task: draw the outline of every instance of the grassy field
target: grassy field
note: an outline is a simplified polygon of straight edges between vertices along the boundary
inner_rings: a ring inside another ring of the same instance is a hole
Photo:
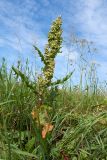
[[[39,94],[40,97],[38,98],[38,92],[35,91],[38,89],[38,83],[43,83],[47,86],[44,81],[37,81],[34,74],[30,69],[28,64],[26,62],[26,67],[22,69],[21,61],[17,63],[17,69],[14,68],[8,71],[5,59],[4,59],[0,68],[0,159],[7,160],[98,160],[103,160],[107,159],[107,101],[105,89],[94,81],[95,79],[89,84],[85,87],[81,88],[81,83],[74,86],[68,83],[69,75],[65,77],[62,81],[60,80],[54,83],[56,85],[51,84],[51,87],[47,88],[45,92],[42,91],[43,86],[39,86],[41,90],[42,94]],[[46,74],[49,70],[49,66],[45,66],[44,73]],[[57,86],[61,83],[63,88]],[[43,60],[42,54],[38,51]],[[40,104],[41,98],[43,103]],[[46,83],[50,84],[50,80]],[[23,76],[27,74],[27,77]],[[48,68],[46,71],[46,67]]]
[[[54,88],[51,89],[49,94],[46,98],[46,104],[50,109],[48,113],[50,118],[51,123],[53,126],[53,130],[47,133],[46,137],[42,138],[38,126],[36,126],[35,121],[32,117],[31,113],[33,108],[37,102],[37,98],[33,92],[26,85],[19,77],[15,76],[13,71],[11,69],[10,73],[7,73],[6,65],[4,61],[0,70],[0,154],[0,158],[10,160],[20,160],[29,159],[27,160],[36,159],[46,159],[46,160],[50,159],[56,160],[60,159],[64,160],[75,159],[106,159],[107,155],[107,100],[105,95],[98,88],[95,93],[88,90],[81,91],[79,86],[75,87],[64,87],[64,83],[62,89]],[[40,115],[43,119],[44,112]]]

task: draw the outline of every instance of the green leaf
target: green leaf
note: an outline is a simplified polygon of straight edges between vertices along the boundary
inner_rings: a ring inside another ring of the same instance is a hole
[[[33,138],[27,142],[29,143],[25,144],[27,145],[25,146],[27,151],[31,151],[32,150],[35,143],[35,137],[31,137]]]
[[[13,152],[19,155],[30,157],[38,158],[37,157],[37,156],[31,153],[29,153],[25,151],[19,150],[21,149],[15,148],[17,149],[12,149]]]
[[[73,70],[70,74],[66,75],[63,79],[59,79],[56,81],[51,83],[51,86],[53,86],[57,85],[62,84],[69,79],[74,72]]]
[[[44,64],[46,64],[45,59],[41,51],[35,46],[33,46],[38,53],[39,57],[40,57],[42,62],[44,62]]]
[[[34,91],[36,94],[35,88],[31,82],[30,82],[28,77],[26,76],[20,71],[12,66],[12,68],[16,75],[21,77],[22,81],[26,83],[27,87],[28,87]]]
[[[0,107],[2,105],[4,105],[8,103],[15,102],[15,100],[11,100],[4,102],[0,103]]]

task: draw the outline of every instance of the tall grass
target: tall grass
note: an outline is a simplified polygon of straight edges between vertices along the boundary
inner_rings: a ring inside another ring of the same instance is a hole
[[[0,70],[0,154],[0,158],[3,159],[39,159],[64,159],[64,157],[71,159],[105,159],[107,156],[106,152],[107,148],[107,128],[106,130],[107,122],[107,114],[106,110],[107,102],[106,97],[98,88],[96,93],[84,90],[82,92],[78,87],[74,87],[68,88],[64,87],[61,89],[53,89],[50,95],[47,100],[49,105],[51,104],[53,110],[50,110],[51,122],[55,126],[51,134],[49,133],[46,139],[42,139],[40,132],[34,121],[31,116],[31,112],[37,101],[35,94],[26,85],[19,77],[15,76],[13,71],[8,72],[5,62],[3,60],[3,64]]]

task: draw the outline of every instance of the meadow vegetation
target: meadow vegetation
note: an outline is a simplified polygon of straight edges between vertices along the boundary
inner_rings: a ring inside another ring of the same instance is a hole
[[[23,69],[22,64],[19,60],[15,68],[13,65],[9,72],[4,58],[0,68],[0,159],[3,160],[98,160],[103,160],[107,159],[107,106],[106,89],[99,85],[95,73],[96,69],[94,64],[90,66],[90,74],[85,70],[88,75],[84,80],[84,86],[82,86],[82,78],[83,74],[80,75],[80,83],[75,86],[71,84],[71,80],[69,83],[69,79],[72,79],[72,76],[75,71],[71,70],[71,72],[63,78],[53,81],[55,65],[55,58],[61,50],[61,45],[63,41],[62,36],[62,28],[61,30],[62,20],[59,16],[53,23],[50,30],[48,34],[48,42],[45,48],[44,55],[40,50],[40,49],[34,46],[35,51],[39,56],[43,65],[41,69],[41,73],[38,75],[32,71],[29,67],[28,61],[26,61],[26,67]],[[83,48],[83,41],[81,41]],[[81,74],[83,70],[81,67]],[[76,40],[75,43],[79,43]]]

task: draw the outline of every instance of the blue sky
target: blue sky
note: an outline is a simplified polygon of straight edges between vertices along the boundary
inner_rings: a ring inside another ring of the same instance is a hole
[[[67,44],[70,39],[71,34],[74,33],[79,37],[86,39],[89,41],[93,41],[95,46],[97,49],[97,53],[93,57],[91,61],[99,65],[98,72],[101,80],[106,80],[107,66],[107,0],[22,0],[0,0],[0,62],[3,56],[6,58],[9,65],[16,63],[17,59],[21,59],[23,61],[28,57],[30,60],[31,64],[39,63],[35,59],[34,50],[32,45],[35,44],[43,50],[44,45],[47,43],[47,34],[52,22],[57,16],[61,15],[63,20],[63,36],[65,42],[62,49],[63,53],[57,57],[56,62],[57,62],[55,75],[59,76],[64,75],[67,71],[67,55],[69,54],[70,59],[74,61],[74,62],[78,61],[79,54],[79,50],[74,50],[70,45],[68,46]],[[78,78],[76,73],[74,79]]]

